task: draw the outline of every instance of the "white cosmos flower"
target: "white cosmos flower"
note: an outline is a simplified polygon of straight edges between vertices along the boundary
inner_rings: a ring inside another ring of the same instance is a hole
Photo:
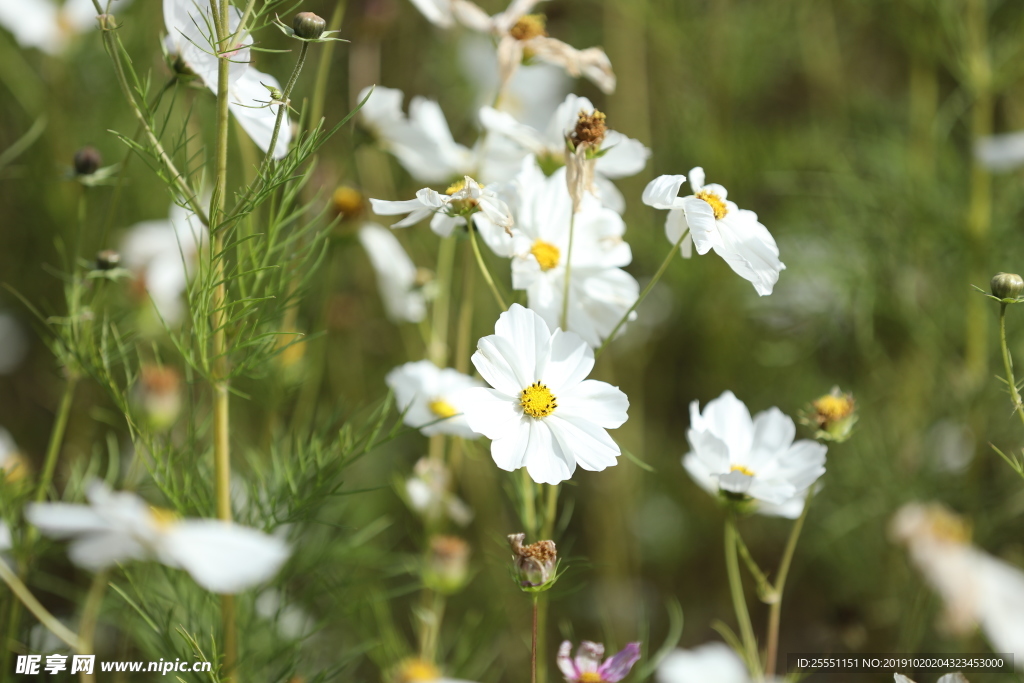
[[[581,112],[591,116],[595,112],[595,108],[589,99],[569,94],[555,112],[543,131],[519,122],[510,114],[488,107],[481,108],[480,114],[481,123],[490,133],[508,137],[536,156],[544,167],[559,166],[565,164],[566,136],[574,130]],[[625,208],[625,201],[611,180],[635,175],[644,168],[651,151],[640,142],[613,130],[608,130],[598,152],[602,154],[595,160],[594,177],[596,194],[605,205],[621,214]]]
[[[438,368],[430,359],[403,364],[388,373],[385,380],[394,393],[398,409],[404,412],[404,423],[418,429],[425,435],[446,434],[472,439],[481,435],[471,429],[462,415],[463,409],[460,396],[461,391],[470,387],[481,386],[480,382],[452,368]]]
[[[449,187],[444,195],[429,188],[423,188],[417,192],[415,200],[389,201],[371,198],[370,202],[377,215],[405,215],[405,218],[393,224],[391,228],[405,228],[416,224],[431,216],[431,229],[441,237],[449,237],[456,227],[466,224],[466,217],[479,211],[490,221],[501,228],[510,229],[513,224],[513,218],[508,206],[493,189],[484,187],[468,176]]]
[[[913,563],[931,586],[943,598],[944,606],[941,627],[957,636],[967,636],[979,625],[995,652],[1014,652],[1016,668],[1021,668],[1024,654],[1024,571],[971,545],[969,526],[959,517],[940,504],[908,503],[893,516],[890,531],[893,539],[906,545]]]
[[[810,440],[794,441],[795,427],[793,420],[774,407],[760,413],[752,418],[746,406],[729,391],[725,391],[720,397],[709,402],[701,413],[697,400],[690,404],[690,427],[686,436],[692,450],[683,458],[683,465],[694,480],[706,490],[749,497],[756,501],[759,513],[795,518],[799,516],[808,490],[825,471],[826,446]]]
[[[626,227],[616,211],[604,207],[591,195],[586,195],[576,215],[571,253],[569,248],[570,226],[573,214],[572,202],[566,186],[564,168],[546,178],[531,156],[525,162],[516,182],[519,192],[518,220],[513,239],[512,281],[514,289],[527,290],[529,307],[537,312],[553,328],[560,325],[564,301],[566,265],[570,264],[570,291],[567,327],[593,347],[598,347],[639,297],[639,285],[633,277],[620,268],[631,263],[631,249],[622,238]]]
[[[688,258],[691,253],[691,241],[699,254],[704,255],[713,249],[739,275],[753,284],[759,295],[770,295],[785,265],[779,260],[779,251],[774,239],[765,226],[759,223],[754,212],[739,209],[735,203],[727,200],[727,191],[722,185],[704,184],[705,176],[702,168],[696,167],[690,171],[689,177],[694,194],[684,197],[677,196],[686,175],[663,175],[650,182],[643,192],[643,203],[656,208],[669,210],[665,228],[668,240],[674,244],[690,229],[681,246],[682,255]]]
[[[553,334],[539,314],[514,303],[497,321],[494,334],[480,339],[472,360],[478,372],[493,388],[466,389],[461,399],[465,417],[471,428],[491,439],[491,455],[500,469],[512,471],[525,466],[532,479],[539,483],[556,484],[571,477],[578,464],[586,470],[599,471],[615,464],[621,450],[605,430],[620,427],[627,419],[628,399],[622,391],[604,382],[585,379],[594,366],[594,353],[577,334],[556,329]]]
[[[414,465],[413,476],[405,481],[405,493],[409,506],[429,522],[434,522],[444,517],[449,518],[458,525],[465,526],[472,520],[473,512],[467,505],[450,490],[450,473],[442,462],[428,457],[423,457]]]
[[[94,572],[131,560],[155,560],[170,567],[184,569],[203,588],[215,593],[236,593],[268,580],[276,574],[291,552],[284,541],[251,528],[212,519],[179,519],[174,513],[152,507],[134,493],[111,491],[102,481],[94,480],[87,486],[86,493],[89,505],[58,503],[33,503],[26,507],[26,519],[45,535],[58,539],[70,539],[69,556],[75,564]]]
[[[668,654],[659,665],[656,674],[656,683],[751,683],[752,679],[748,670],[741,657],[724,643],[712,642],[690,650],[677,649]],[[772,678],[768,681],[777,681],[782,679]]]
[[[211,34],[213,26],[209,3],[205,0],[163,0],[165,26],[168,33],[166,40],[167,52],[178,57],[215,95],[218,87],[218,61],[215,40]],[[270,100],[270,92],[263,84],[280,90],[281,86],[277,78],[249,67],[252,37],[244,33],[236,51],[230,56],[229,81],[229,108],[237,121],[261,150],[268,153],[279,105],[266,105]],[[291,138],[291,129],[286,112],[273,153],[274,159],[286,156]],[[242,14],[236,7],[230,6],[230,31],[237,30]]]
[[[0,0],[0,25],[10,31],[21,46],[37,48],[50,54],[58,54],[66,48],[74,36],[88,29],[98,27],[96,10],[92,0],[67,0],[62,3],[57,0]],[[114,0],[111,5],[111,12],[116,14],[130,3],[126,0]],[[101,0],[101,6],[106,6],[106,0]]]
[[[122,241],[120,250],[124,267],[134,272],[144,286],[157,311],[165,322],[172,324],[180,321],[184,310],[182,296],[194,271],[193,265],[202,246],[208,243],[208,231],[191,212],[176,204],[172,204],[168,219],[147,221],[136,224],[129,229]]]
[[[387,315],[394,322],[421,322],[426,314],[426,298],[418,276],[418,270],[393,233],[386,228],[374,223],[366,223],[359,230],[359,238],[369,257],[377,276],[378,285]]]

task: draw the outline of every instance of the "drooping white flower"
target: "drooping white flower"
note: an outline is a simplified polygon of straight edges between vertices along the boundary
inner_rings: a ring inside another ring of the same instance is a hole
[[[413,475],[405,481],[405,495],[409,506],[429,523],[447,517],[460,526],[465,526],[472,520],[473,512],[464,502],[450,490],[450,473],[442,462],[428,457],[422,457],[414,466]]]
[[[479,212],[498,227],[509,229],[513,224],[513,218],[508,206],[493,189],[482,186],[467,175],[463,180],[449,187],[443,195],[430,188],[423,188],[417,192],[415,200],[389,201],[371,198],[370,202],[377,215],[405,215],[405,218],[393,224],[391,228],[405,228],[416,224],[431,216],[431,229],[441,237],[449,237],[456,227],[466,224],[467,217]]]
[[[129,560],[155,560],[170,567],[184,569],[203,588],[216,593],[236,593],[268,580],[276,574],[291,552],[283,540],[250,528],[213,519],[179,519],[174,513],[152,507],[132,492],[113,492],[102,482],[94,480],[86,488],[87,505],[60,503],[33,503],[26,507],[26,519],[45,535],[57,539],[70,539],[69,555],[72,562],[91,571],[98,571]]]
[[[527,290],[529,307],[537,312],[551,328],[558,327],[562,319],[567,264],[570,284],[567,327],[593,347],[598,347],[639,297],[639,286],[634,277],[620,268],[631,263],[631,249],[622,238],[626,227],[621,217],[611,209],[605,208],[590,194],[585,197],[574,219],[572,250],[569,249],[570,225],[573,220],[573,205],[566,186],[564,169],[546,178],[531,156],[525,162],[517,180],[519,204],[512,246],[512,279],[514,289]]]
[[[621,450],[605,430],[620,427],[627,419],[628,399],[622,391],[604,382],[585,379],[594,366],[594,353],[577,334],[556,329],[553,334],[539,314],[514,303],[497,321],[494,334],[480,339],[472,360],[477,370],[492,388],[465,389],[462,406],[469,426],[492,440],[491,455],[499,468],[510,472],[525,466],[532,479],[539,483],[556,484],[571,477],[578,464],[586,470],[599,471],[615,464]]]
[[[969,526],[964,520],[940,504],[909,503],[903,506],[893,518],[890,528],[892,539],[906,545],[913,563],[931,586],[943,598],[944,608],[940,625],[955,636],[965,636],[979,626],[995,652],[1015,652],[1017,668],[1021,668],[1020,654],[1024,652],[1024,571],[975,547],[970,541]]]
[[[697,483],[712,493],[722,492],[753,499],[759,513],[794,518],[799,516],[808,490],[825,471],[826,446],[810,440],[794,441],[795,427],[793,420],[774,407],[760,413],[752,418],[746,406],[729,391],[725,391],[720,397],[709,402],[701,413],[697,400],[690,404],[690,426],[687,437],[691,450],[683,459],[683,465]]]
[[[528,14],[541,0],[513,0],[504,12],[491,16],[470,0],[413,0],[413,4],[433,23],[447,29],[457,23],[492,36],[498,41],[497,52],[502,83],[508,83],[527,53],[538,59],[561,67],[573,77],[583,76],[594,82],[606,94],[614,91],[616,83],[610,61],[603,50],[595,47],[579,50],[547,35],[542,16]]]
[[[172,204],[168,219],[147,221],[136,224],[130,228],[123,238],[120,251],[125,268],[133,271],[149,295],[158,313],[165,322],[172,324],[180,321],[184,310],[182,296],[190,278],[195,272],[194,264],[199,251],[208,241],[208,231],[191,212],[176,204]]]
[[[488,107],[481,108],[480,119],[484,127],[493,134],[508,137],[536,156],[541,166],[545,168],[557,167],[565,164],[566,137],[575,129],[580,114],[592,115],[597,111],[589,99],[570,94],[556,110],[543,131],[519,122],[510,114]],[[651,153],[642,143],[613,130],[608,130],[597,151],[599,155],[594,164],[594,178],[596,194],[604,205],[621,214],[625,208],[625,201],[611,179],[633,176],[643,170]]]
[[[216,95],[218,85],[218,66],[217,49],[209,3],[202,0],[163,0],[165,26],[167,31],[166,46],[168,54],[175,56]],[[281,85],[275,77],[257,70],[249,65],[252,37],[244,33],[235,51],[230,55],[229,78],[229,108],[237,121],[262,151],[268,152],[280,105],[270,105],[270,92],[265,85],[280,91]],[[291,138],[291,130],[286,111],[273,153],[274,159],[286,156]],[[230,8],[229,30],[236,31],[241,20],[241,13],[233,4]]]
[[[403,364],[388,373],[385,382],[394,391],[397,408],[404,413],[404,423],[418,429],[425,435],[446,434],[472,439],[481,435],[471,429],[462,415],[463,409],[460,394],[464,389],[482,385],[479,381],[451,368],[438,368],[430,359]]]
[[[366,250],[377,276],[378,285],[387,315],[393,322],[421,322],[426,314],[426,300],[423,289],[419,282],[418,270],[393,233],[386,228],[374,223],[365,223],[358,232],[361,243]]]
[[[721,185],[704,183],[705,176],[702,168],[696,167],[690,171],[689,177],[694,194],[684,197],[677,196],[686,175],[663,175],[650,182],[643,192],[643,203],[656,208],[669,210],[665,228],[668,240],[674,245],[689,230],[681,246],[682,255],[688,258],[691,253],[691,242],[701,256],[713,249],[739,275],[753,284],[759,295],[770,295],[785,265],[779,260],[779,251],[774,239],[765,226],[758,222],[755,212],[739,209],[735,203],[727,200],[727,190]]]
[[[74,36],[88,29],[98,27],[96,10],[92,0],[67,0],[62,3],[55,0],[0,0],[0,25],[11,32],[20,45],[27,48],[37,48],[49,54],[59,54],[67,48]],[[128,0],[114,0],[111,4],[111,12],[116,14],[129,4]],[[102,1],[100,6],[106,6],[106,0]]]
[[[752,679],[743,661],[733,650],[723,643],[713,642],[689,650],[677,649],[668,654],[659,665],[656,674],[657,683],[707,683],[711,681],[715,683],[751,683]]]

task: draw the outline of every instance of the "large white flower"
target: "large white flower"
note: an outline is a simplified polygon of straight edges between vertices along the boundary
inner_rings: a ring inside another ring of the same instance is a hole
[[[166,323],[175,323],[180,320],[184,311],[182,296],[194,271],[193,265],[202,246],[208,242],[208,231],[191,212],[176,204],[172,204],[168,219],[147,221],[136,224],[129,229],[121,242],[121,253],[124,266],[133,272],[144,286],[157,311]]]
[[[593,115],[596,110],[589,99],[569,94],[555,112],[543,131],[519,122],[510,114],[488,107],[482,108],[480,112],[481,124],[491,133],[508,137],[536,156],[543,167],[560,166],[565,163],[566,138],[575,128],[580,114]],[[625,208],[625,201],[611,180],[634,175],[643,169],[651,153],[642,143],[613,130],[608,130],[597,152],[601,155],[596,159],[594,169],[595,190],[602,203],[621,214]]]
[[[465,389],[476,386],[482,386],[480,382],[451,368],[440,369],[430,359],[403,364],[389,372],[385,381],[394,393],[398,409],[404,412],[404,423],[418,429],[425,435],[446,434],[472,439],[481,435],[471,429],[462,415],[463,407],[460,393]]]
[[[165,26],[168,33],[166,43],[168,53],[175,56],[215,94],[218,87],[218,58],[209,3],[204,0],[163,0]],[[230,56],[229,83],[229,108],[237,121],[262,151],[268,152],[280,105],[266,105],[270,100],[270,92],[264,85],[280,90],[281,86],[277,78],[249,67],[251,36],[244,34],[238,47]],[[286,156],[291,138],[291,129],[286,112],[273,153],[275,159]],[[242,14],[236,7],[230,6],[230,30],[237,30]]]
[[[395,236],[390,230],[374,223],[366,223],[359,229],[359,238],[369,257],[377,277],[378,285],[387,315],[393,322],[421,322],[426,314],[426,299],[418,275],[418,270]]]
[[[969,526],[959,517],[940,504],[909,503],[903,506],[892,519],[891,534],[894,540],[906,544],[913,563],[945,603],[941,626],[955,635],[966,636],[979,625],[995,652],[1015,653],[1016,668],[1022,668],[1024,652],[1024,571],[973,546],[969,538]]]
[[[86,495],[90,505],[59,503],[32,503],[26,509],[26,519],[44,534],[57,539],[70,539],[69,556],[74,563],[91,571],[99,571],[122,562],[153,559],[170,567],[185,569],[201,587],[216,593],[236,593],[268,580],[276,574],[291,552],[284,541],[251,528],[212,519],[180,519],[172,512],[155,508],[134,493],[112,491],[102,482],[95,480],[87,486]]]
[[[97,27],[97,14],[92,0],[67,0],[62,3],[55,0],[0,0],[0,25],[10,31],[21,46],[37,48],[53,55],[63,51],[75,35],[88,29]],[[114,0],[111,4],[111,12],[116,14],[128,5],[128,0]],[[101,0],[101,6],[106,6],[106,0]]]
[[[709,402],[701,413],[697,400],[690,404],[690,426],[687,435],[691,450],[683,459],[683,465],[698,484],[713,493],[720,492],[755,499],[758,512],[792,518],[799,516],[808,490],[825,471],[824,463],[827,449],[824,445],[808,440],[794,441],[795,427],[793,420],[774,407],[760,413],[752,418],[746,406],[729,391],[725,391],[720,397]]]
[[[658,666],[656,677],[657,683],[751,683],[752,679],[743,661],[733,650],[723,643],[712,642],[690,650],[677,649],[668,654]]]
[[[615,464],[621,450],[605,430],[620,427],[627,419],[628,399],[622,391],[604,382],[585,379],[594,366],[594,353],[577,334],[556,329],[553,334],[539,314],[514,303],[497,321],[494,334],[480,339],[472,360],[479,373],[494,388],[474,388],[466,390],[461,398],[465,417],[471,428],[492,440],[491,455],[500,469],[512,471],[525,466],[532,479],[539,483],[556,484],[571,477],[578,464],[586,470],[599,471]]]
[[[779,250],[770,232],[759,222],[754,212],[739,209],[735,203],[727,200],[727,190],[719,184],[704,184],[705,176],[702,168],[696,167],[690,171],[689,177],[694,194],[684,197],[677,196],[686,175],[663,175],[650,182],[643,192],[643,202],[655,208],[670,210],[665,225],[667,239],[674,245],[689,230],[681,246],[682,255],[688,258],[691,253],[691,242],[701,256],[713,249],[739,275],[753,284],[759,295],[770,295],[785,265],[779,260]]]
[[[431,229],[441,237],[448,237],[459,225],[466,225],[467,217],[480,212],[493,224],[504,229],[510,229],[514,221],[508,206],[493,189],[482,186],[469,176],[465,176],[463,181],[453,184],[443,195],[430,188],[423,188],[418,191],[414,200],[390,201],[371,198],[370,202],[377,215],[405,215],[405,218],[393,224],[391,228],[405,228],[416,224],[431,216]]]
[[[514,289],[527,290],[529,307],[537,312],[553,328],[559,326],[562,317],[567,264],[571,264],[567,329],[579,335],[592,347],[598,347],[639,297],[639,285],[633,277],[621,268],[631,262],[631,249],[622,238],[626,227],[616,211],[604,207],[591,195],[586,195],[575,217],[573,244],[569,250],[570,225],[573,215],[572,201],[567,189],[564,169],[546,178],[531,156],[525,162],[516,182],[519,192],[518,221],[514,230],[512,272]]]
[[[491,35],[498,41],[497,51],[502,83],[507,83],[528,53],[538,59],[561,67],[573,77],[583,76],[594,82],[605,93],[613,93],[616,83],[610,61],[602,49],[595,47],[579,50],[547,35],[542,17],[528,14],[541,0],[513,0],[504,12],[491,16],[470,0],[411,0],[429,21],[441,27],[449,28],[457,22],[479,32]]]

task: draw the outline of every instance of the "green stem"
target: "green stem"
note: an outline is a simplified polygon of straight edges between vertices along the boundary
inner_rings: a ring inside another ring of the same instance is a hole
[[[73,400],[74,393],[78,381],[76,376],[70,376],[66,384],[64,392],[59,405],[56,418],[47,449],[45,457],[43,470],[38,483],[34,498],[35,502],[43,502],[46,498],[49,487],[52,481],[67,425]]]
[[[438,367],[446,367],[448,360],[448,333],[455,251],[456,247],[456,237],[452,235],[441,239],[438,250],[437,267],[438,293],[433,305],[430,344],[428,351],[428,356]]]
[[[108,570],[102,570],[94,576],[84,605],[81,619],[79,623],[79,646],[77,650],[79,654],[94,654],[94,636],[107,584]],[[84,683],[95,680],[94,674],[81,673],[80,681]]]
[[[653,277],[630,308],[625,313],[595,352],[595,361],[602,354],[610,342],[614,339],[616,335],[632,313],[643,301],[664,274],[680,247],[688,232],[684,230],[683,234],[676,242],[669,251],[666,257]]]
[[[532,597],[532,627],[531,650],[531,683],[537,683],[538,679],[538,635],[539,613],[539,595],[535,593]]]
[[[556,484],[554,485],[547,485],[546,489],[545,512],[543,527],[540,534],[540,539],[551,539],[553,535],[557,514],[557,505],[560,489],[560,485]]]
[[[440,631],[446,605],[445,596],[439,592],[427,588],[423,589],[423,612],[421,618],[420,643],[420,659],[432,663],[436,663]]]
[[[740,630],[748,667],[752,674],[758,670],[759,659],[757,649],[756,641],[744,594],[737,555],[738,542],[734,519],[730,516],[726,518],[724,534],[726,565],[733,604]]]
[[[493,295],[502,311],[509,309],[498,289],[495,281],[487,267],[480,249],[476,234],[476,230],[470,224],[469,229],[469,234],[474,254],[479,268]]]
[[[12,592],[37,619],[40,623],[58,638],[73,648],[79,649],[79,639],[77,635],[68,629],[55,617],[49,613],[5,562],[0,561],[0,579],[9,587]],[[15,637],[12,632],[9,637]]]
[[[783,593],[791,564],[802,528],[806,519],[814,491],[813,486],[807,493],[801,514],[792,528],[779,568],[774,590],[775,601],[771,604],[768,623],[766,676],[770,677],[774,675],[777,659],[778,643]]]
[[[264,177],[274,157],[274,153],[281,128],[289,107],[290,96],[305,62],[310,43],[302,41],[299,56],[295,66],[282,93],[282,104],[278,105],[278,109],[272,136],[267,152],[260,169],[259,178]]]
[[[537,535],[539,531],[537,522],[534,483],[530,477],[528,471],[522,467],[520,479],[522,490],[522,512],[521,517],[527,533],[529,542],[535,542],[538,540]]]
[[[571,256],[573,248],[575,226],[576,208],[574,205],[570,220],[569,239],[568,248],[565,257],[565,273],[563,289],[563,296],[561,322],[561,327],[563,331],[567,331],[568,327],[568,316],[570,300],[571,272]]]
[[[1024,407],[1022,403],[1021,397],[1017,389],[1013,371],[1012,360],[1008,347],[1006,336],[1006,327],[1005,320],[1007,304],[1001,302],[999,317],[1000,339],[1001,350],[1006,378],[1014,408],[1023,423],[1024,421]]]

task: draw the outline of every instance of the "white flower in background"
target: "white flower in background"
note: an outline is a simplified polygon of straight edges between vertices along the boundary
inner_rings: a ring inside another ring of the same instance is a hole
[[[566,186],[564,169],[546,178],[533,159],[528,157],[517,180],[519,195],[518,219],[513,239],[512,279],[514,289],[527,290],[529,307],[534,310],[553,328],[560,326],[563,308],[567,264],[571,264],[567,328],[596,348],[639,297],[639,285],[633,277],[621,268],[631,262],[630,246],[622,239],[625,229],[622,219],[615,211],[604,207],[591,195],[586,196],[575,216],[574,236],[571,253],[569,249],[570,224],[572,220],[572,202]]]
[[[443,195],[430,188],[423,188],[416,193],[416,198],[411,200],[393,201],[370,199],[374,212],[380,215],[405,215],[405,218],[393,224],[391,228],[402,228],[412,226],[431,216],[431,229],[440,237],[448,237],[459,225],[466,225],[466,217],[479,211],[493,223],[501,228],[510,229],[514,221],[508,206],[493,189],[485,187],[466,175],[463,180],[451,185]]]
[[[11,434],[5,429],[0,426],[0,478],[10,482],[15,482],[24,478],[28,473],[28,463],[20,452]]]
[[[970,527],[964,520],[940,504],[909,503],[903,506],[893,518],[890,529],[892,538],[906,545],[913,563],[931,586],[942,598],[945,606],[940,626],[955,636],[967,636],[979,625],[995,652],[1015,653],[1017,669],[1022,667],[1021,656],[1024,651],[1024,571],[973,546],[970,541]]]
[[[424,319],[426,312],[426,299],[418,270],[393,233],[382,226],[372,223],[366,223],[359,230],[359,238],[369,257],[377,276],[378,285],[387,315],[394,322],[419,322]]]
[[[163,0],[165,26],[167,31],[166,46],[168,54],[175,56],[216,95],[218,85],[218,62],[215,37],[209,34],[213,26],[209,3],[202,0]],[[264,85],[280,90],[282,85],[276,78],[249,66],[252,37],[244,33],[236,50],[230,57],[229,82],[229,108],[237,121],[262,151],[268,152],[280,105],[266,105],[270,100],[270,92]],[[273,153],[274,159],[286,156],[291,138],[291,129],[286,112]],[[233,4],[230,8],[230,30],[236,30],[241,20],[241,12]]]
[[[316,627],[316,622],[312,615],[297,605],[286,601],[281,591],[274,588],[267,588],[260,593],[254,602],[255,611],[262,618],[273,622],[280,636],[289,640],[297,640],[305,637],[313,633]]]
[[[656,674],[656,683],[751,683],[752,679],[741,657],[724,643],[712,642],[690,650],[677,649],[668,654],[659,665]]]
[[[457,22],[476,31],[491,35],[498,41],[497,51],[501,84],[507,84],[527,55],[561,67],[573,77],[583,76],[592,81],[605,93],[614,92],[616,82],[610,61],[602,49],[595,47],[579,50],[547,35],[543,16],[528,14],[542,0],[513,0],[504,12],[491,16],[470,0],[411,0],[431,23],[448,29]]]
[[[466,390],[460,398],[466,419],[471,428],[492,439],[491,454],[499,468],[510,472],[525,466],[534,482],[556,484],[571,477],[578,464],[586,470],[599,471],[615,464],[621,450],[605,430],[620,427],[627,419],[628,399],[622,391],[604,382],[585,379],[594,366],[594,353],[577,334],[556,329],[553,334],[539,314],[514,303],[497,321],[494,334],[480,339],[472,360],[478,372],[494,388],[474,388]]]
[[[120,250],[124,267],[134,272],[150,297],[157,311],[164,321],[171,324],[179,322],[184,311],[182,296],[194,271],[194,264],[201,246],[208,243],[208,231],[190,211],[174,203],[171,207],[169,219],[146,221],[136,224],[129,229],[122,241]]]
[[[415,464],[412,477],[405,481],[405,491],[407,502],[411,508],[429,522],[435,522],[446,517],[460,526],[466,526],[473,518],[473,511],[450,490],[450,473],[442,462],[424,456]]]
[[[729,391],[725,391],[720,397],[709,402],[701,413],[697,400],[690,404],[690,427],[686,436],[692,450],[682,459],[684,467],[696,482],[711,493],[721,492],[754,499],[759,513],[794,518],[799,516],[808,490],[825,471],[826,446],[810,440],[794,441],[796,428],[793,420],[774,407],[760,413],[752,418],[746,406]]]
[[[975,143],[974,150],[975,159],[984,167],[993,172],[1006,172],[1014,170],[1024,164],[1024,131],[1018,132],[988,136],[980,139]]]
[[[97,13],[92,0],[67,0],[62,3],[57,0],[0,0],[0,25],[10,31],[21,46],[28,48],[37,48],[50,54],[58,54],[65,50],[74,36],[87,30],[98,28]],[[115,0],[111,4],[111,12],[116,14],[130,3],[126,0]],[[101,0],[101,6],[106,6],[106,0]]]
[[[592,116],[596,111],[589,99],[570,94],[556,110],[543,131],[519,122],[510,114],[488,107],[481,108],[480,117],[482,125],[493,134],[508,137],[536,156],[542,168],[560,167],[565,164],[566,138],[576,128],[580,113]],[[605,205],[619,213],[625,209],[625,201],[611,180],[636,175],[644,168],[651,151],[640,142],[613,130],[607,130],[597,152],[600,156],[596,159],[594,167],[594,182],[597,195]]]
[[[403,411],[405,424],[418,429],[425,435],[446,434],[471,439],[481,436],[470,428],[462,416],[463,408],[459,395],[462,390],[476,386],[482,386],[480,382],[451,368],[440,369],[428,359],[401,365],[388,373],[385,380],[388,386],[394,393],[398,410]]]
[[[87,486],[86,493],[89,505],[61,503],[33,503],[26,507],[25,518],[45,535],[57,539],[70,539],[69,558],[77,565],[94,572],[131,560],[155,560],[170,567],[184,569],[203,588],[215,593],[235,593],[272,579],[291,553],[284,541],[251,528],[212,519],[180,519],[172,512],[155,508],[132,492],[113,492],[102,482],[94,480]]]
[[[358,115],[361,122],[416,180],[428,183],[439,183],[475,173],[478,166],[478,159],[475,151],[455,142],[443,112],[437,102],[421,97],[411,98],[408,117],[402,112],[403,91],[379,86],[374,88]],[[358,100],[362,101],[370,91],[369,86],[359,93]]]
[[[650,182],[643,192],[643,203],[656,208],[669,210],[665,228],[668,240],[674,245],[689,230],[681,246],[682,255],[688,258],[691,253],[691,242],[701,256],[713,249],[739,275],[753,284],[759,295],[770,295],[785,265],[779,260],[779,251],[774,239],[765,226],[758,222],[756,213],[739,209],[735,203],[727,200],[727,191],[723,186],[715,184],[704,185],[704,170],[697,166],[690,171],[689,177],[694,194],[684,197],[677,196],[686,175],[663,175]]]

